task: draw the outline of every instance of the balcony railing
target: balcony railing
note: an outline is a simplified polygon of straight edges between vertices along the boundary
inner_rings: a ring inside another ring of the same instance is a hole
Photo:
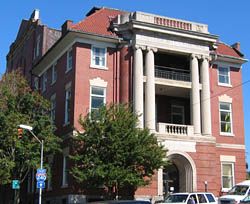
[[[188,125],[171,124],[169,123],[157,123],[157,128],[158,132],[163,134],[175,136],[192,136],[194,132],[193,127],[194,126]]]
[[[185,81],[190,82],[190,74],[188,70],[177,69],[175,68],[160,66],[155,66],[155,77],[167,79],[182,81]]]

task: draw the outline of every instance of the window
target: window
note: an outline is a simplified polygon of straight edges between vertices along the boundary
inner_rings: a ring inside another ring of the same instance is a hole
[[[222,84],[230,84],[230,68],[228,67],[218,67],[218,73],[219,83]]]
[[[91,99],[90,97],[91,105],[91,112],[96,112],[100,107],[106,103],[106,88],[100,87],[91,87]]]
[[[54,123],[55,122],[55,118],[56,114],[55,116],[56,110],[56,94],[53,94],[51,97],[51,119]]]
[[[232,163],[222,163],[222,189],[231,189],[234,184],[234,164]]]
[[[47,178],[47,188],[48,190],[52,190],[52,171],[53,159],[53,155],[49,155],[48,158],[48,163],[50,167],[49,169],[50,171],[50,177]]]
[[[232,133],[232,117],[231,104],[229,103],[221,102],[220,105],[220,132],[223,133]]]
[[[207,193],[206,196],[209,202],[209,203],[214,202],[216,202],[212,194]]]
[[[65,90],[65,119],[64,123],[67,124],[69,123],[70,110],[71,94],[71,83],[70,83],[66,85]]]
[[[204,194],[197,194],[199,202],[200,203],[207,203],[207,201]]]
[[[39,88],[39,79],[40,78],[36,77],[34,79],[34,90],[38,90]]]
[[[68,173],[69,175],[68,163],[69,159],[68,158],[69,152],[69,148],[65,148],[63,151],[63,170],[62,174],[63,172],[62,181],[62,187],[64,187],[68,186]]]
[[[36,57],[38,57],[40,53],[40,46],[41,36],[39,35],[37,36],[36,45]]]
[[[72,69],[72,61],[73,63],[72,58],[72,47],[71,49],[67,51],[67,63],[66,72],[67,72]]]
[[[94,47],[92,47],[92,53],[91,62],[91,66],[98,67],[104,67],[102,68],[106,67],[106,48]]]
[[[47,72],[45,72],[42,76],[42,92],[45,92],[47,87]]]
[[[54,63],[52,67],[51,76],[51,82],[52,84],[56,82],[57,78],[57,72],[56,67],[56,63]]]
[[[172,105],[171,108],[171,122],[174,124],[184,124],[184,106]]]

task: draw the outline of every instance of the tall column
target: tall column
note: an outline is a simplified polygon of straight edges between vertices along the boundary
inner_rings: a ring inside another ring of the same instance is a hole
[[[155,76],[154,57],[154,53],[157,50],[149,47],[147,47],[147,50],[145,58],[145,68],[147,80],[146,79],[145,90],[145,126],[149,128],[150,130],[154,132],[155,130],[155,126],[156,122],[155,117]]]
[[[207,135],[211,135],[211,113],[210,94],[210,89],[209,70],[209,63],[208,61],[209,59],[203,56],[202,58],[201,69],[201,80],[202,84],[201,99],[201,108],[202,126],[202,134]]]
[[[139,116],[139,122],[138,126],[139,128],[143,128],[143,56],[141,47],[135,46],[134,52],[133,71],[134,71],[133,78],[133,94],[134,110]]]
[[[196,57],[193,53],[190,58],[190,66],[192,82],[192,91],[191,95],[192,99],[191,101],[192,111],[192,124],[194,127],[194,132],[195,134],[199,134],[201,133],[201,129],[200,110],[200,98],[199,81],[199,77],[198,62],[197,55]]]

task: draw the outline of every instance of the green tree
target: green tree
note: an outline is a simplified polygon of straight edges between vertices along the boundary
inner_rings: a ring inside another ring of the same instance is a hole
[[[73,149],[74,151],[70,157],[73,161],[73,166],[70,171],[77,182],[89,187],[97,187],[104,186],[110,199],[121,197],[121,193],[125,190],[130,193],[129,197],[133,196],[136,189],[141,186],[149,184],[154,173],[154,171],[167,164],[166,160],[163,159],[166,157],[166,152],[161,145],[158,144],[157,139],[154,135],[150,133],[148,129],[141,129],[137,128],[138,116],[134,114],[130,107],[126,105],[121,105],[111,104],[113,105],[101,107],[97,112],[93,112],[84,117],[81,116],[79,121],[84,131],[76,136],[73,145]]]
[[[39,168],[40,162],[40,145],[32,136],[28,131],[24,131],[21,138],[18,137],[18,124],[26,124],[33,127],[33,131],[39,138],[44,140],[44,156],[53,154],[57,151],[60,151],[60,145],[61,139],[54,135],[54,127],[51,121],[49,112],[50,110],[50,103],[46,100],[37,92],[32,91],[23,76],[18,71],[14,71],[6,74],[0,79],[0,167],[0,185],[10,184],[13,179],[17,179],[20,180],[21,186],[31,169]],[[14,202],[19,204],[19,191],[17,191]]]

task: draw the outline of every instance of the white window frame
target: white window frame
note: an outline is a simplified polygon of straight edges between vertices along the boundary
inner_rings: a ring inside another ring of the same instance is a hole
[[[72,69],[73,65],[73,51],[71,47],[67,52],[67,62],[66,69],[66,73]],[[70,55],[71,52],[71,57]]]
[[[105,106],[106,102],[106,87],[100,86],[90,86],[90,107],[89,105],[90,109],[90,112],[92,112],[92,97],[98,97],[103,98],[103,103]],[[92,89],[95,88],[103,89],[103,95],[92,94]],[[94,108],[97,110],[100,108]]]
[[[230,66],[222,64],[219,64],[218,67],[217,71],[218,69],[218,85],[223,86],[227,86],[231,87],[231,83],[230,70]],[[228,75],[227,74],[228,79],[228,83],[220,82],[220,74],[221,76],[220,72],[220,68],[224,68],[228,70],[227,71]]]
[[[56,62],[52,65],[51,74],[51,84],[54,84],[56,82],[57,78],[57,70],[56,65],[57,63]]]
[[[234,162],[226,162],[222,161],[221,164],[221,182],[222,192],[226,192],[232,188],[234,186],[235,182],[235,177],[234,166]],[[232,179],[231,177],[232,181],[232,186],[231,186],[228,188],[224,188],[223,183],[223,175],[224,177],[223,172],[223,165],[231,165],[232,171],[232,177],[231,175]]]
[[[182,123],[179,125],[183,125],[185,122],[185,111],[184,106],[180,105],[171,105],[171,123],[173,123],[173,115],[181,115],[182,117]],[[179,108],[183,111],[182,112],[181,114],[177,113],[173,113],[173,108]]]
[[[42,92],[45,92],[47,88],[47,83],[48,79],[47,75],[47,71],[45,71],[42,76]]]
[[[67,171],[69,170],[68,167],[69,162],[68,164],[69,158],[68,160],[69,153],[69,149],[68,147],[64,149],[63,150],[63,156],[62,171],[62,188],[67,187],[68,187],[69,172]]]
[[[91,66],[92,68],[103,69],[108,69],[107,66],[107,48],[103,46],[92,45],[91,48]],[[104,49],[104,65],[97,65],[95,62],[94,49]]]
[[[233,131],[233,118],[232,107],[232,103],[220,101],[219,104],[219,121],[220,131],[220,135],[227,136],[234,136]],[[222,132],[221,127],[222,122],[221,119],[221,112],[226,112],[230,113],[230,125],[231,131],[229,132]],[[224,104],[229,105],[229,110],[230,111],[226,110],[220,108],[221,104]]]
[[[70,123],[70,105],[71,105],[70,103],[72,99],[72,93],[71,86],[71,82],[69,83],[65,86],[65,105],[64,124],[66,125]]]
[[[56,94],[53,94],[50,99],[51,103],[51,108],[50,113],[51,119],[53,122],[54,123],[55,123],[56,111]]]

